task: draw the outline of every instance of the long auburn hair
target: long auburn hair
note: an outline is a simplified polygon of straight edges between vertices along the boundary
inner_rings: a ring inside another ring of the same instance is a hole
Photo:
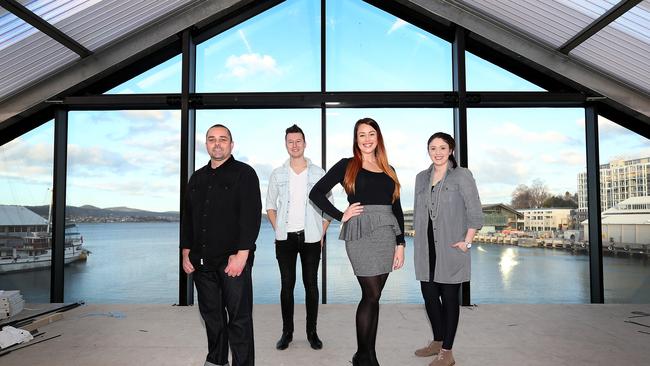
[[[357,132],[361,124],[369,125],[377,131],[377,145],[375,151],[375,155],[380,169],[394,181],[395,187],[392,196],[392,203],[400,197],[400,184],[395,172],[389,165],[386,151],[381,131],[376,121],[370,118],[362,118],[356,122],[354,129],[353,148],[353,159],[348,163],[345,174],[343,184],[346,193],[350,194],[354,194],[355,190],[355,181],[358,174],[362,167],[362,154],[358,146]]]

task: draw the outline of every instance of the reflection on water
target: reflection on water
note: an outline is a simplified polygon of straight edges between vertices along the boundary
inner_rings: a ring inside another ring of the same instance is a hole
[[[510,276],[512,271],[515,266],[520,263],[516,260],[516,254],[514,248],[508,248],[502,253],[499,265],[502,276],[502,280],[505,287],[508,287],[510,280]]]
[[[65,267],[65,302],[83,300],[89,303],[174,303],[178,301],[178,223],[112,223],[108,224],[79,224],[86,246],[92,253],[86,262],[80,262]],[[471,298],[473,303],[586,303],[590,302],[588,259],[587,255],[574,255],[568,251],[546,248],[528,248],[477,243],[472,249],[472,271]],[[615,257],[607,256],[603,258],[606,303],[650,303],[650,260],[624,256]],[[338,225],[332,225],[328,231],[327,262],[327,295],[329,303],[356,303],[360,298],[359,286],[346,255],[344,243],[338,240]],[[276,259],[272,228],[266,221],[261,227],[253,269],[254,301],[259,304],[279,303],[280,276]],[[407,238],[405,267],[390,274],[381,299],[382,303],[422,303],[419,282],[415,280],[413,265],[413,239]],[[20,289],[29,302],[49,302],[49,270],[0,275],[0,289]],[[297,263],[297,279],[295,289],[295,303],[304,303],[304,292],[300,271],[300,263]]]

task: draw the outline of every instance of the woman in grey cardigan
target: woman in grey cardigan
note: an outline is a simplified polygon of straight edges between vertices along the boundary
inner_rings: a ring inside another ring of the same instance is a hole
[[[451,351],[458,323],[460,309],[459,298],[460,283],[470,281],[470,251],[472,239],[483,223],[483,215],[477,187],[470,171],[457,165],[453,153],[455,145],[454,139],[446,133],[438,132],[430,137],[427,144],[432,166],[416,175],[414,219],[415,232],[414,251],[416,279],[420,281],[426,309],[433,333],[433,339],[428,346],[417,350],[415,354],[421,357],[436,356],[429,366],[452,366],[455,362]]]

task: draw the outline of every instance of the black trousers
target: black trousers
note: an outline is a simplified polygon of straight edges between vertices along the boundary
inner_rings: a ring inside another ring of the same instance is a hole
[[[434,282],[434,278],[436,255],[434,241],[434,237],[431,220],[429,220],[428,232],[429,250],[429,258],[430,282],[421,281],[421,291],[425,302],[425,306],[432,329],[433,333],[433,337],[435,341],[442,341],[442,348],[449,350],[452,349],[459,321],[460,305],[460,283],[448,284]]]
[[[308,333],[316,330],[319,296],[319,292],[317,278],[321,252],[320,242],[312,243],[305,243],[304,232],[298,233],[288,233],[287,240],[280,241],[276,241],[276,256],[279,266],[281,277],[281,291],[280,295],[283,325],[283,332],[294,332],[293,318],[294,314],[294,290],[296,279],[296,262],[299,253],[302,267],[302,277],[305,290],[306,316],[306,330]]]
[[[205,360],[216,365],[228,365],[228,345],[232,354],[232,366],[254,366],[254,346],[252,313],[253,301],[252,282],[251,273],[253,260],[251,255],[241,275],[236,277],[229,277],[224,271],[227,264],[227,258],[214,271],[202,271],[197,269],[193,274],[194,282],[197,290],[199,309],[205,324],[208,343],[208,354]]]

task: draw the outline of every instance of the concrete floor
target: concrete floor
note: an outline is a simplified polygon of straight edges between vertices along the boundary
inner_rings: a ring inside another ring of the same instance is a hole
[[[640,305],[483,305],[461,309],[461,319],[454,349],[457,365],[465,366],[478,365],[650,365],[650,304]],[[64,313],[64,319],[41,328],[45,337],[61,334],[61,336],[0,357],[0,365],[67,365],[135,365],[140,366],[181,365],[203,365],[206,349],[205,335],[197,307],[176,307],[165,305],[86,305]],[[256,365],[348,365],[356,347],[354,324],[355,305],[323,305],[319,313],[319,333],[325,347],[318,351],[312,350],[300,330],[304,329],[304,306],[297,305],[294,340],[286,351],[276,351],[274,345],[281,332],[280,305],[255,305]],[[430,337],[430,329],[422,305],[381,305],[377,347],[378,358],[382,365],[427,365],[431,360],[414,357],[413,350],[426,344]]]

